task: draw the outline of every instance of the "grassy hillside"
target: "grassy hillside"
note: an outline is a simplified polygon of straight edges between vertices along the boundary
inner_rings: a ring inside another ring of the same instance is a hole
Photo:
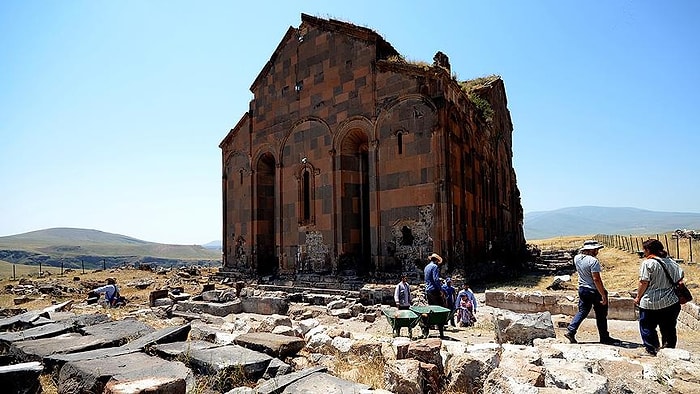
[[[153,243],[122,235],[108,233],[96,230],[69,228],[53,228],[0,238],[0,259],[13,264],[33,266],[37,265],[71,268],[75,269],[84,267],[88,269],[143,263],[170,266],[193,264],[216,266],[221,259],[221,251],[207,249],[199,245],[176,245]]]
[[[51,228],[53,229],[40,230],[12,236],[0,237],[0,249],[7,250],[18,250],[59,257],[82,256],[148,256],[168,259],[189,260],[217,260],[221,258],[221,253],[214,250],[207,249],[199,245],[174,245],[149,242],[126,236],[108,233],[96,230],[69,228]]]
[[[524,214],[524,230],[526,239],[543,239],[561,236],[574,236],[580,234],[647,234],[672,231],[676,229],[700,229],[700,213],[666,212],[653,211],[631,208],[597,207],[585,206],[566,208],[544,212],[532,212]]]

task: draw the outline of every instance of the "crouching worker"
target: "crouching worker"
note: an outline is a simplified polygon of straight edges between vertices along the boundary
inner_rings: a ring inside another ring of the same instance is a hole
[[[122,306],[126,304],[126,299],[119,294],[119,290],[116,284],[116,279],[112,278],[107,278],[107,284],[103,286],[94,289],[90,292],[98,296],[101,294],[105,293],[104,305],[111,307],[115,307]]]

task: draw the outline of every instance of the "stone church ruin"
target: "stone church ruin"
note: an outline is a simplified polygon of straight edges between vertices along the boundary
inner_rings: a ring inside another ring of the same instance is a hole
[[[393,46],[373,30],[345,22],[302,14],[299,28],[290,27],[250,88],[254,96],[247,111],[222,141],[223,247],[223,271],[253,277],[271,277],[320,284],[327,278],[350,277],[394,280],[402,271],[419,277],[427,255],[436,251],[446,259],[448,270],[465,268],[470,275],[481,275],[485,266],[516,267],[516,258],[524,249],[523,214],[512,161],[512,125],[503,81],[498,75],[461,82],[452,75],[448,56],[438,51],[432,64],[406,61]]]

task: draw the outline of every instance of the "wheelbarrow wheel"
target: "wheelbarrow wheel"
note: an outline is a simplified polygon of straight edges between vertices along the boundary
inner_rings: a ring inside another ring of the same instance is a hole
[[[429,326],[425,325],[423,325],[421,326],[422,332],[422,334],[424,338],[428,338],[429,334]]]

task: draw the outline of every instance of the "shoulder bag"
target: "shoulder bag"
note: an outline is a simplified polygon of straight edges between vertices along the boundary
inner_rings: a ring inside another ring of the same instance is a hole
[[[680,281],[676,282],[672,279],[665,266],[661,259],[655,258],[664,271],[669,281],[672,283],[674,292],[678,298],[681,305],[685,304],[693,299],[692,295],[689,290],[685,285],[685,284]]]

